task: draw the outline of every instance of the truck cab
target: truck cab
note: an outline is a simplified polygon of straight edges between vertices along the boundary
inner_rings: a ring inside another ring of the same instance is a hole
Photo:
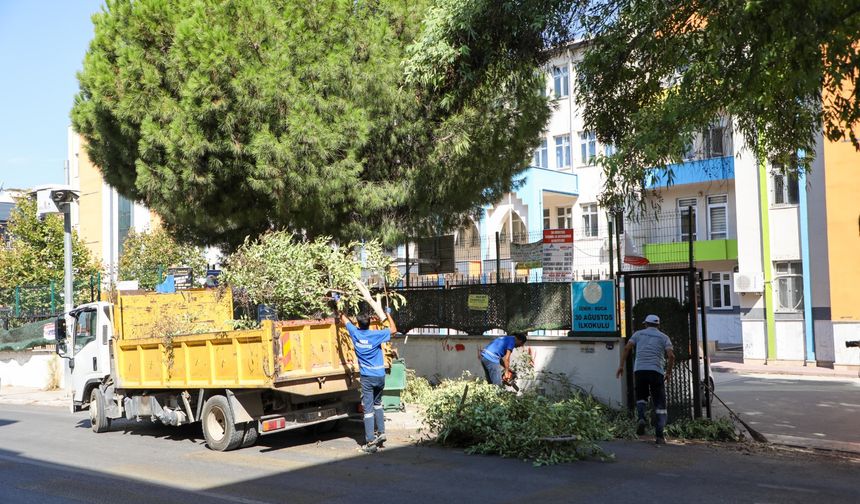
[[[94,302],[80,306],[56,320],[57,352],[60,356],[69,360],[69,367],[71,374],[72,410],[78,411],[89,404],[91,392],[111,374],[111,342],[113,335],[113,304],[106,302]]]

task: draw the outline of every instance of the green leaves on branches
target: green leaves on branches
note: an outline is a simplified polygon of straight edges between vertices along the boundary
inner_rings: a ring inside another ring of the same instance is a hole
[[[511,189],[512,178],[524,169],[550,113],[531,62],[508,56],[507,46],[517,46],[534,55],[549,13],[530,19],[495,15],[480,25],[486,29],[499,20],[508,20],[480,41],[469,35],[487,4],[447,2],[387,0],[377,2],[269,0],[108,0],[104,11],[94,16],[95,34],[79,74],[80,90],[71,114],[74,127],[87,141],[89,156],[119,192],[154,209],[179,240],[236,247],[270,229],[286,229],[309,237],[330,236],[341,242],[375,236],[390,244],[408,234],[434,233],[454,228]],[[506,35],[504,46],[493,43],[495,35]],[[442,37],[457,36],[452,47]]]
[[[7,229],[9,242],[7,247],[0,247],[0,287],[14,287],[20,285],[41,286],[47,289],[52,281],[61,291],[64,277],[64,240],[63,217],[59,215],[47,215],[44,220],[38,220],[35,200],[28,198],[19,198],[11,214]],[[99,266],[74,230],[72,236],[74,278],[78,281],[90,282],[90,276],[99,273]]]
[[[354,242],[342,247],[334,246],[328,237],[321,237],[307,242],[284,231],[264,234],[256,241],[247,240],[228,260],[222,274],[223,281],[234,289],[234,298],[249,307],[264,304],[275,308],[282,319],[318,318],[330,315],[333,307],[334,293],[339,295],[338,308],[356,312],[362,299],[355,282],[362,278],[362,272],[390,284],[396,283],[400,277],[392,266],[392,259],[382,253],[382,247],[377,241],[361,244]],[[402,301],[402,297],[394,293],[388,293],[388,301],[396,309]]]
[[[192,268],[193,276],[198,279],[204,277],[206,270],[206,260],[201,249],[191,245],[178,243],[162,228],[140,233],[131,230],[123,243],[123,249],[119,263],[119,280],[137,280],[142,289],[152,289],[163,280],[163,275],[167,273],[167,268],[174,266],[186,266]]]
[[[590,40],[579,68],[577,98],[584,106],[585,127],[595,132],[599,141],[617,146],[617,155],[604,163],[607,185],[602,198],[607,206],[618,204],[640,191],[651,173],[683,159],[693,137],[721,117],[731,117],[735,138],[746,140],[749,156],[759,156],[783,165],[788,172],[807,169],[814,159],[816,140],[821,131],[831,141],[847,139],[860,148],[854,128],[860,120],[857,80],[860,75],[860,45],[856,44],[860,27],[860,6],[855,2],[823,0],[794,0],[775,2],[748,0],[691,1],[620,0],[590,3],[584,22]]]

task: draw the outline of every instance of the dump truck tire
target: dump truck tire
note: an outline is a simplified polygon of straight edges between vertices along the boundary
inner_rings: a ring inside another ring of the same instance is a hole
[[[216,395],[209,398],[204,405],[202,413],[202,429],[207,446],[211,449],[217,451],[227,451],[235,449],[241,446],[245,432],[245,428],[235,425],[235,420],[227,398],[222,395]]]
[[[96,433],[102,433],[108,431],[110,427],[110,420],[106,415],[106,400],[101,390],[97,387],[91,391],[90,397],[89,410],[92,430]]]
[[[254,445],[259,437],[259,433],[257,427],[257,422],[253,421],[251,422],[247,422],[244,426],[244,435],[241,444],[241,448],[246,448]]]

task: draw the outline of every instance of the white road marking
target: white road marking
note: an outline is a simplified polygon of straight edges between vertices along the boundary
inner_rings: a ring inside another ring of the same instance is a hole
[[[798,487],[778,485],[764,484],[761,483],[756,485],[759,487],[771,489],[792,491],[810,493],[819,493],[815,490]]]

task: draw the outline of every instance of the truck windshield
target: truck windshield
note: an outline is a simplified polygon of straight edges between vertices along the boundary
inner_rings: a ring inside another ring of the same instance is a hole
[[[93,310],[79,312],[75,318],[75,336],[74,343],[75,353],[79,352],[84,346],[96,338],[97,330],[97,312]]]

